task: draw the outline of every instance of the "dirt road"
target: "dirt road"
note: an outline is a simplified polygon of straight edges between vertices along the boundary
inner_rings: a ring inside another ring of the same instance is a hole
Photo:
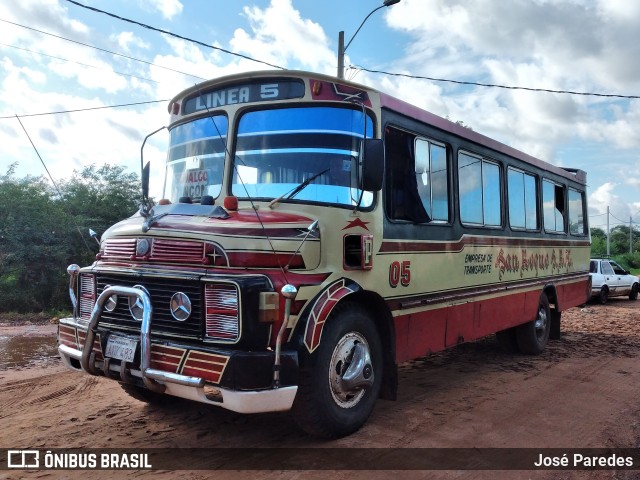
[[[98,447],[107,448],[299,447],[366,448],[496,447],[543,448],[640,447],[640,303],[614,299],[607,306],[593,305],[563,313],[563,338],[551,342],[543,355],[533,357],[503,353],[493,337],[401,365],[399,397],[397,402],[379,401],[371,418],[362,430],[342,440],[320,442],[301,433],[287,414],[240,415],[178,399],[168,407],[148,406],[127,396],[114,381],[66,371],[56,358],[41,360],[26,366],[0,365],[0,448],[27,448]],[[544,472],[438,471],[402,472],[402,478],[552,478],[625,479],[640,478],[640,471]],[[189,479],[214,478],[389,478],[392,472],[287,471],[225,472],[182,471],[179,477]],[[104,472],[24,472],[0,471],[0,478],[104,478]],[[5,338],[28,335],[55,335],[53,327],[0,327],[0,335]],[[175,478],[175,472],[132,472],[133,477],[156,478]]]

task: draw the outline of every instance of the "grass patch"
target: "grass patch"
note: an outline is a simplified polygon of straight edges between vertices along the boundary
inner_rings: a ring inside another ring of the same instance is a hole
[[[60,318],[71,315],[71,313],[62,311],[52,310],[54,311],[40,312],[35,313],[33,312],[26,313],[14,312],[0,312],[0,324],[22,325],[29,324],[57,324]]]

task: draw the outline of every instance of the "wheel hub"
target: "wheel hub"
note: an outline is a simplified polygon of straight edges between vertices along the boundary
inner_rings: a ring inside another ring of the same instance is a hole
[[[335,347],[329,367],[329,378],[331,394],[338,405],[344,408],[349,408],[355,405],[362,399],[366,390],[374,384],[374,374],[371,362],[369,346],[365,338],[359,332],[351,332],[342,337]]]

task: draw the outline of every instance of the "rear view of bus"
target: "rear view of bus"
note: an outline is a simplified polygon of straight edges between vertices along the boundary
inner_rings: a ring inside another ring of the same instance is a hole
[[[143,191],[163,191],[154,204],[145,196],[140,212],[104,231],[94,265],[68,267],[74,315],[59,322],[59,353],[69,368],[110,378],[136,399],[161,403],[177,396],[243,413],[291,410],[298,424],[309,433],[330,439],[357,431],[369,417],[378,398],[394,399],[397,391],[397,363],[495,333],[507,347],[531,354],[540,353],[550,337],[559,337],[561,311],[587,301],[589,249],[584,172],[557,168],[375,90],[323,75],[291,71],[241,74],[208,81],[182,92],[170,102],[170,141],[163,184],[148,186],[148,169],[143,175]]]

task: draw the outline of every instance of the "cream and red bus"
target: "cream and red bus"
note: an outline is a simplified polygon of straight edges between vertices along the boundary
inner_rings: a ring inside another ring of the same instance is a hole
[[[69,266],[74,316],[59,323],[59,353],[68,367],[115,379],[128,394],[151,403],[177,396],[244,413],[290,411],[303,429],[321,437],[339,437],[358,430],[370,416],[377,398],[394,399],[398,386],[397,364],[495,333],[504,347],[535,355],[560,334],[561,311],[588,301],[590,240],[586,213],[586,172],[554,166],[379,91],[324,75],[293,71],[268,71],[229,76],[201,83],[180,93],[170,103],[170,138],[161,199],[103,233],[95,263],[87,267]],[[145,202],[149,176],[146,168],[142,176]]]

